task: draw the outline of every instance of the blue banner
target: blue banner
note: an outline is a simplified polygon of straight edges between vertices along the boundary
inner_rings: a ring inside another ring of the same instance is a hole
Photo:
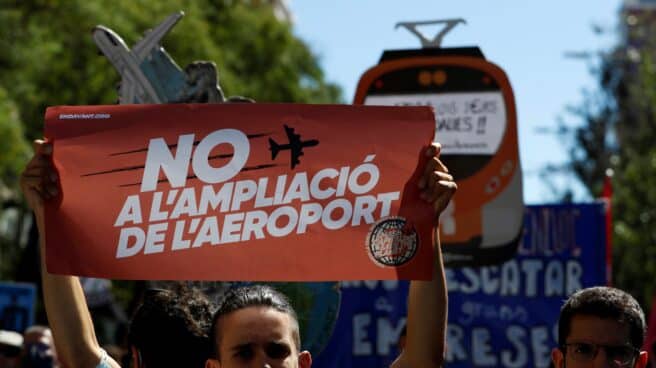
[[[551,349],[557,344],[557,323],[560,307],[569,294],[581,288],[605,284],[606,260],[605,213],[603,203],[568,205],[528,206],[526,210],[523,239],[514,258],[500,265],[477,268],[447,269],[446,275],[449,292],[449,320],[447,334],[447,367],[549,367]],[[405,323],[408,283],[395,281],[355,281],[342,283],[342,300],[338,318],[332,338],[322,353],[315,357],[313,366],[323,368],[388,367],[399,354],[396,344],[399,334]]]
[[[36,288],[34,284],[26,283],[0,282],[0,329],[5,330],[12,330],[21,333],[28,327],[34,323],[34,309],[36,297]]]

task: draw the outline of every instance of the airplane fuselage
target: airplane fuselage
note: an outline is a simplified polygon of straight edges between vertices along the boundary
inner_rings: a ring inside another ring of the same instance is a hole
[[[306,141],[302,141],[298,144],[280,144],[278,147],[279,150],[290,150],[301,149],[305,147],[310,147],[315,146],[319,144],[319,140],[308,140]]]

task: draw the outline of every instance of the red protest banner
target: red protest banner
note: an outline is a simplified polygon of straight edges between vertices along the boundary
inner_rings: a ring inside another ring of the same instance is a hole
[[[62,197],[46,205],[47,268],[52,273],[123,279],[267,280],[313,280],[430,278],[433,216],[431,206],[420,200],[416,182],[419,152],[433,139],[434,118],[430,107],[405,108],[326,105],[256,104],[180,105],[71,106],[47,109],[45,134],[53,143],[53,159],[60,176]]]

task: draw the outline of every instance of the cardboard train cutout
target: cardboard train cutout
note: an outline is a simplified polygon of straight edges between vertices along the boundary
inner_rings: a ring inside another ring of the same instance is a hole
[[[464,20],[460,19],[400,23],[396,26],[404,27],[421,39],[423,49],[385,50],[377,65],[366,71],[360,79],[354,100],[354,104],[407,106],[428,105],[434,107],[436,119],[436,141],[442,144],[442,158],[459,185],[459,191],[441,218],[441,237],[445,262],[449,266],[470,266],[496,264],[509,260],[516,252],[521,233],[524,208],[522,190],[522,182],[518,146],[516,113],[513,92],[507,76],[501,68],[486,60],[479,47],[441,48],[441,42],[446,33]],[[442,31],[432,40],[426,38],[417,29],[417,25],[444,24]]]

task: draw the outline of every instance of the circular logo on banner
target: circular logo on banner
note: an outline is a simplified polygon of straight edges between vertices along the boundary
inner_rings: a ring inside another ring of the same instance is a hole
[[[401,217],[388,217],[373,224],[366,241],[369,254],[373,261],[382,266],[398,266],[407,262],[413,258],[416,253],[419,240],[417,232],[414,228],[406,229],[406,220]]]

